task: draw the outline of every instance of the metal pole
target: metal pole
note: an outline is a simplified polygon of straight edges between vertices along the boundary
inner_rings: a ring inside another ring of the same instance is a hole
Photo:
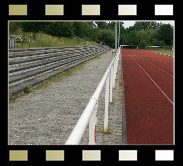
[[[118,42],[118,49],[120,46],[120,21],[119,23],[119,29]]]
[[[117,49],[117,20],[115,23],[115,55],[116,57]]]
[[[119,53],[118,55],[118,49],[117,51],[116,58],[114,62],[114,69],[113,82],[113,89],[115,86],[115,82],[117,70],[118,62],[118,57]]]

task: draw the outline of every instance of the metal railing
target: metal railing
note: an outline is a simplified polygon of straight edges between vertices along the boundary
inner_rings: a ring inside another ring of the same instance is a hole
[[[107,130],[108,128],[108,111],[109,101],[112,102],[112,88],[116,87],[115,86],[115,81],[118,63],[120,51],[120,49],[118,49],[113,59],[100,82],[93,95],[90,99],[86,107],[81,116],[70,135],[65,144],[66,145],[76,145],[80,144],[80,142],[88,124],[89,122],[89,145],[95,145],[96,143],[96,133],[97,115],[98,101],[103,88],[106,83],[105,100],[105,105],[104,124],[104,130]],[[109,82],[110,84],[110,90],[109,87]],[[110,96],[110,100],[109,98]]]

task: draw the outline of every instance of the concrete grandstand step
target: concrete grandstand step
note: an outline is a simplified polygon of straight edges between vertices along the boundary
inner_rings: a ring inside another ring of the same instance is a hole
[[[39,55],[35,54],[30,56],[28,55],[21,56],[21,58],[10,57],[9,60],[9,65],[20,64],[21,64],[28,62],[32,62],[30,61],[34,62],[34,61],[36,62],[38,60],[42,60],[44,59],[57,57],[57,58],[61,56],[68,55],[76,55],[76,54],[85,52],[87,51],[74,51],[72,52],[61,52],[57,53],[43,54],[43,53]]]
[[[77,47],[73,48],[62,48],[58,49],[42,50],[36,50],[33,52],[34,51],[29,52],[31,51],[17,52],[11,52],[9,53],[10,57],[19,57],[19,56],[21,57],[25,55],[30,56],[28,55],[32,56],[30,55],[35,55],[35,53],[39,54],[48,53],[65,52],[74,51],[82,51],[94,49],[98,50],[100,49],[101,51],[101,48],[99,47]]]
[[[39,58],[34,61],[36,63],[33,63],[29,61],[27,61],[24,63],[20,62],[25,65],[19,65],[14,67],[10,66],[12,67],[9,69],[9,76],[15,75],[19,73],[16,72],[22,73],[23,72],[27,72],[24,70],[33,70],[35,68],[43,66],[43,67],[49,65],[56,63],[58,63],[65,60],[69,58],[73,58],[81,55],[78,54],[77,55],[69,56],[68,55],[56,57],[57,58],[53,57],[52,58],[48,57],[44,58],[43,56],[43,58]]]
[[[51,50],[36,51],[34,52],[26,52],[22,53],[24,52],[12,53],[14,54],[10,53],[9,56],[9,58],[14,58],[23,57],[36,56],[34,55],[38,56],[44,54],[64,53],[78,52],[82,52],[84,51],[94,49],[92,48],[85,48],[87,49],[82,48],[70,49],[65,48],[61,49],[56,49],[51,51]]]
[[[38,59],[39,60],[44,59],[46,57],[54,57],[64,55],[71,55],[79,53],[85,53],[83,52],[91,53],[95,52],[96,54],[99,53],[106,51],[104,50],[97,49],[89,48],[91,49],[81,50],[80,51],[78,50],[68,52],[62,51],[64,52],[51,53],[47,53],[45,52],[41,54],[42,53],[36,54],[37,53],[31,54],[27,54],[11,55],[9,57],[9,65],[20,64],[27,62],[33,61],[32,62]]]
[[[36,63],[44,60],[57,58],[57,59],[64,56],[70,56],[86,53],[95,53],[97,54],[102,52],[100,51],[90,50],[87,50],[83,51],[75,51],[68,53],[51,54],[43,54],[39,56],[35,55],[31,57],[26,57],[19,59],[17,59],[9,58],[9,67],[16,66],[24,65],[25,63],[25,65],[28,64]]]
[[[59,68],[63,66],[73,62],[76,61],[80,60],[83,57],[79,56],[76,56],[76,57],[68,59],[67,59],[64,61],[59,61],[59,62],[55,64],[55,63],[48,66],[45,65],[47,64],[42,65],[42,67],[41,68],[37,68],[33,70],[27,72],[23,72],[19,74],[15,75],[9,77],[9,84],[10,84],[14,85],[19,83],[21,81],[22,83],[21,79],[22,80],[26,81],[24,80],[31,79],[28,77],[32,77],[34,76],[36,77],[38,75],[46,73],[44,72],[49,72],[51,70],[55,70],[53,69]],[[85,58],[89,57],[86,55],[87,56],[82,56]]]
[[[50,78],[55,76],[66,71],[71,68],[77,66],[77,65],[86,61],[95,57],[96,56],[91,56],[89,57],[81,60],[76,62],[77,63],[73,63],[69,65],[63,66],[63,67],[59,69],[57,67],[57,70],[50,70],[50,72],[45,73],[39,76],[35,77],[34,76],[28,80],[10,87],[9,88],[9,92],[12,96],[13,97],[14,97],[18,95],[23,94],[26,86],[29,85],[33,86],[31,87],[35,87],[37,86],[41,83],[45,81]]]
[[[104,49],[98,46],[92,47],[94,46],[79,46],[77,47],[64,47],[58,48],[36,49],[20,49],[19,52],[16,50],[10,52],[9,55],[9,85],[10,93],[14,96],[23,92],[26,86],[31,84],[33,86],[37,85],[45,80],[55,75],[55,73],[60,74],[58,73],[63,72],[79,64],[103,53],[107,51],[109,49]]]
[[[68,49],[66,50],[79,49],[84,49],[82,48],[86,49],[91,47],[95,47],[93,46],[78,46],[72,47],[74,46],[70,46],[66,47],[54,47],[40,48],[35,48],[21,49],[10,49],[9,52],[11,54],[16,54],[17,52],[20,53],[29,53],[39,51],[37,52],[46,51],[61,50]],[[97,45],[96,47],[98,47]]]

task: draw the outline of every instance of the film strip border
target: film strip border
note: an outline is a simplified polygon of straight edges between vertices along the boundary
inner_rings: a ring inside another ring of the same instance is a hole
[[[68,149],[65,147],[60,150],[50,150],[56,146],[50,146],[49,150],[45,147],[38,146],[36,149],[34,146],[29,147],[25,146],[8,146],[7,155],[7,159],[10,163],[19,162],[28,163],[40,160],[41,163],[52,161],[66,162],[71,160],[76,161],[96,161],[101,162],[109,160],[117,161],[121,162],[126,161],[132,161],[137,162],[145,160],[150,162],[157,161],[176,161],[180,158],[178,158],[177,149],[173,150],[175,146],[169,146],[169,149],[165,148],[163,150],[164,146],[158,147],[163,149],[147,148],[148,152],[142,148],[138,149],[138,150],[129,146],[127,146],[124,151],[123,146],[120,151],[120,145],[117,149],[113,149],[109,146],[104,148],[103,146],[97,150],[83,150],[87,148],[85,147],[83,148],[79,146],[78,148],[74,147],[74,151],[73,152],[72,147]],[[92,19],[104,18],[106,15],[106,19],[112,19],[115,17],[121,16],[128,19],[128,16],[136,16],[132,18],[138,19],[138,16],[149,19],[148,16],[153,16],[152,19],[156,19],[159,16],[165,16],[167,20],[175,16],[174,4],[150,4],[151,8],[145,6],[151,2],[146,2],[146,4],[107,4],[109,5],[94,3],[96,4],[77,4],[73,7],[75,5],[70,5],[66,3],[56,4],[47,3],[47,4],[36,4],[36,2],[28,4],[24,3],[20,4],[16,4],[15,2],[8,4],[8,10],[7,14],[9,19],[17,19],[22,18],[18,16],[27,16],[23,18],[31,16],[38,16],[38,18],[43,17],[43,19],[51,18],[49,16],[53,18],[59,18],[53,16],[59,16],[60,19],[64,18],[68,19],[68,16],[72,16],[76,13],[76,19],[81,18],[85,19],[85,16],[92,16]],[[144,158],[146,153],[149,155],[148,158]],[[36,156],[39,152],[41,156]],[[126,150],[127,147],[129,147],[129,150]],[[71,8],[74,11],[70,11]],[[37,150],[40,148],[42,150]],[[117,18],[120,19],[121,17]]]
[[[83,150],[77,151],[79,155],[75,156],[74,157],[74,152],[72,155],[69,151],[65,150],[43,150],[41,155],[40,153],[39,156],[43,156],[39,158],[41,160],[42,158],[42,162],[53,161],[61,161],[59,162],[66,161],[74,160],[77,161],[77,160],[84,161],[102,161],[108,159],[106,160],[121,161],[137,161],[141,160],[142,161],[141,155],[143,156],[144,154],[139,154],[141,153],[137,150],[116,150],[112,153],[106,152],[103,150]],[[176,161],[176,160],[174,156],[174,150],[154,150],[151,155],[150,158],[149,162],[158,161]],[[9,150],[9,162],[17,161],[21,162],[24,161],[29,162],[33,156],[31,156],[31,150]],[[75,160],[76,156],[78,158]],[[113,154],[114,156],[113,158],[112,156]],[[111,157],[109,158],[110,155]]]
[[[116,11],[113,7],[111,11],[108,7],[109,13],[113,14],[112,10],[116,12],[117,10],[117,16],[136,16],[140,15],[142,8],[140,5],[136,4],[119,4],[115,7],[116,9]],[[68,14],[68,7],[64,7],[68,5],[62,4],[42,4],[41,7],[44,10],[41,12],[41,16],[67,16]],[[103,15],[102,11],[104,11],[102,9],[106,7],[100,4],[81,4],[79,8],[77,9],[81,11],[76,12],[76,14],[79,13],[81,14],[78,16],[101,16]],[[154,12],[153,14],[151,9],[148,14],[145,10],[147,17],[149,13],[152,17],[153,16],[174,16],[174,5],[172,4],[154,4],[154,5],[150,7],[154,7]],[[27,16],[31,15],[29,11],[29,5],[27,4],[9,4],[9,16]],[[104,15],[106,14],[105,12]]]

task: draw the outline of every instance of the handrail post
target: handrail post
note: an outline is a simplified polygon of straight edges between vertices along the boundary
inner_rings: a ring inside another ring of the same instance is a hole
[[[95,145],[96,143],[96,128],[97,120],[97,116],[98,102],[97,102],[95,106],[94,110],[90,118],[89,123],[89,145]]]
[[[113,65],[113,89],[115,87],[115,83],[116,71],[116,58],[117,58],[115,54],[115,59]]]
[[[105,98],[105,108],[104,123],[104,130],[105,132],[108,128],[108,113],[109,99],[109,76],[108,76],[106,81],[106,85]]]
[[[110,77],[110,102],[112,102],[112,92],[113,84],[112,86],[113,82],[113,66],[111,66]]]
[[[115,73],[115,60],[114,60],[112,68],[113,68],[113,72],[112,76],[113,74],[112,79],[112,86],[114,89],[114,83],[115,75],[114,71]]]

